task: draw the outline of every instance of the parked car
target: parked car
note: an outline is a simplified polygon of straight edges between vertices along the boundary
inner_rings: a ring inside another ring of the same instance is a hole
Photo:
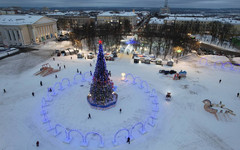
[[[72,49],[67,50],[69,51],[70,55],[76,54],[74,53],[76,52]]]
[[[106,56],[105,54],[105,59],[110,61],[114,61],[114,58],[112,54],[107,54]]]
[[[151,58],[149,57],[145,57],[144,62],[146,64],[150,64],[151,60]]]
[[[83,58],[84,57],[84,53],[78,53],[77,56],[77,58]]]
[[[61,55],[66,56],[70,54],[68,50],[64,50],[60,52],[63,54]]]
[[[90,52],[87,56],[88,59],[93,59],[94,57],[94,56],[93,52]]]

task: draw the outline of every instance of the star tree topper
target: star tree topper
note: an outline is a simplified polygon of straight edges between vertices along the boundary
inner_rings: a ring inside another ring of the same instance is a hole
[[[99,44],[102,44],[102,42],[103,41],[99,40]]]

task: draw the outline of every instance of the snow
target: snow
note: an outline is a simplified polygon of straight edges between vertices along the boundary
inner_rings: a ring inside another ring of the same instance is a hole
[[[79,129],[85,134],[90,131],[97,131],[103,136],[106,150],[122,150],[126,149],[137,150],[155,150],[159,149],[170,150],[193,150],[191,149],[200,150],[204,149],[211,150],[239,150],[239,145],[240,132],[239,128],[240,124],[239,112],[240,114],[240,99],[236,97],[237,92],[240,92],[239,86],[240,80],[239,75],[240,71],[239,67],[234,66],[236,71],[217,69],[199,63],[200,57],[193,54],[179,59],[178,63],[172,67],[166,66],[164,61],[164,66],[155,65],[154,63],[148,64],[134,64],[131,55],[119,54],[117,59],[111,62],[107,61],[107,68],[113,73],[111,78],[116,86],[119,97],[116,107],[106,111],[102,111],[91,109],[86,99],[89,90],[89,86],[88,82],[84,82],[82,87],[80,84],[73,84],[54,97],[54,101],[48,106],[49,117],[53,123],[59,123],[69,128],[74,128]],[[44,45],[38,45],[39,50],[21,54],[6,58],[0,61],[0,89],[7,89],[7,94],[0,93],[0,115],[1,119],[0,128],[0,149],[13,150],[19,149],[30,150],[38,149],[49,150],[84,149],[92,150],[101,149],[97,147],[99,143],[98,137],[89,135],[89,147],[80,147],[81,137],[75,133],[72,135],[73,139],[70,144],[66,144],[61,141],[64,136],[64,130],[59,136],[54,137],[52,132],[46,132],[47,125],[42,123],[42,118],[40,114],[42,97],[46,95],[47,88],[64,78],[68,78],[72,81],[77,69],[83,72],[94,71],[96,59],[77,59],[76,55],[56,57],[54,62],[50,55],[56,49],[55,45],[63,49],[69,46],[66,42],[57,43],[51,42]],[[135,138],[130,144],[126,144],[125,133],[120,133],[118,139],[122,144],[115,147],[112,142],[116,130],[123,128],[128,128],[133,124],[146,119],[146,117],[152,113],[152,103],[147,97],[147,93],[141,92],[145,89],[138,89],[138,84],[134,85],[130,84],[131,78],[126,82],[121,81],[121,72],[134,74],[135,75],[148,82],[151,89],[155,88],[158,96],[159,108],[155,127],[147,126],[147,133],[142,135],[134,131]],[[214,104],[220,101],[228,108],[238,115],[234,116],[225,117],[219,113],[219,121],[211,114],[204,110],[202,101],[207,98],[211,100]],[[56,79],[54,74],[44,77],[36,76],[32,75],[39,70],[41,65],[47,63],[56,69],[58,63],[61,66],[66,65],[66,68],[57,73],[58,77]],[[157,72],[161,69],[170,70],[172,69],[177,71],[184,70],[188,72],[187,77],[180,80],[172,80],[173,76],[160,74]],[[166,101],[164,96],[167,92],[171,92],[172,97],[172,101]],[[211,56],[204,56],[214,61],[219,60],[224,61],[224,57],[215,58]],[[37,140],[40,142],[40,147],[36,149],[35,144]],[[87,119],[88,112],[92,114],[92,119]],[[38,85],[40,81],[43,81],[43,86]],[[30,94],[35,91],[35,98]],[[122,114],[118,113],[120,108],[122,108]],[[218,81],[219,79],[223,80],[219,85]],[[88,66],[91,62],[92,67]]]
[[[240,64],[240,57],[234,57],[233,60],[235,63]]]
[[[159,19],[155,17],[154,17],[150,19],[149,24],[164,24],[164,20],[163,19]]]
[[[224,62],[222,63],[226,62],[229,62],[229,59],[225,56],[210,55],[203,55],[205,56],[201,56],[201,58],[206,58],[208,61],[213,62]]]
[[[0,15],[0,25],[22,25],[33,24],[37,21],[43,17],[44,16],[30,15]]]

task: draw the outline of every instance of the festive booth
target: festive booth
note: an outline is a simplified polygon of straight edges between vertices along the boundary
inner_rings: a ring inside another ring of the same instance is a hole
[[[157,66],[158,65],[162,65],[162,59],[158,58],[157,58],[155,62]]]
[[[174,62],[172,58],[171,60],[168,60],[167,65],[168,66],[173,66]]]

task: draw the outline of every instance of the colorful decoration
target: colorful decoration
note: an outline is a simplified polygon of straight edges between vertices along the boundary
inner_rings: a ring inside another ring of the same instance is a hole
[[[93,108],[100,109],[104,110],[112,107],[115,106],[117,99],[118,95],[114,92],[114,83],[110,80],[107,69],[103,51],[102,46],[102,42],[103,41],[99,40],[99,50],[95,70],[90,89],[90,93],[87,97],[89,103]]]

